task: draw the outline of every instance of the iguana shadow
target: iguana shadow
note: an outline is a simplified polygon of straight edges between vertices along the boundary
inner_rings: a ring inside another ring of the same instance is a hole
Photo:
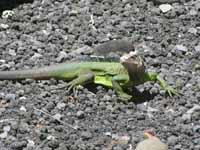
[[[136,87],[132,87],[132,91],[127,94],[129,94],[133,96],[132,100],[129,101],[132,101],[136,104],[138,104],[146,102],[152,100],[156,95],[157,94],[152,94],[147,90],[146,90],[142,92],[139,91]],[[95,93],[99,90],[95,87],[97,87],[97,85],[91,83],[91,84],[84,85],[84,87],[88,89],[90,91],[94,93]],[[109,89],[105,87],[103,87],[106,89]]]
[[[155,94],[150,93],[148,90],[146,90],[142,92],[141,92],[135,87],[133,87],[132,90],[133,101],[135,104],[139,104],[150,101],[156,96],[156,92]]]
[[[0,13],[1,15],[2,11],[7,10],[11,10],[16,7],[22,4],[27,3],[31,3],[35,0],[0,0]]]

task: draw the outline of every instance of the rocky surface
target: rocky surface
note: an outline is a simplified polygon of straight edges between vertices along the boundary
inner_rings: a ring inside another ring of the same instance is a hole
[[[137,103],[133,102],[127,104],[119,103],[113,91],[100,86],[87,86],[78,90],[77,98],[73,98],[73,94],[67,94],[65,89],[55,90],[50,89],[67,84],[65,82],[52,80],[44,81],[27,80],[23,81],[0,81],[0,149],[15,150],[78,150],[107,150],[112,149],[116,150],[135,149],[137,143],[142,140],[143,130],[151,128],[163,142],[167,143],[170,150],[200,150],[200,144],[200,50],[200,19],[200,2],[196,0],[169,0],[170,9],[161,10],[159,6],[169,2],[166,0],[162,1],[140,0],[133,1],[129,0],[60,0],[56,1],[50,0],[35,0],[10,7],[1,4],[0,33],[0,70],[9,70],[24,69],[59,63],[69,60],[79,55],[67,55],[80,47],[92,47],[100,43],[113,39],[129,38],[136,43],[134,48],[144,50],[147,69],[156,71],[172,85],[176,86],[181,95],[173,97],[166,97],[163,92],[157,84],[146,83],[137,87],[140,92],[147,91],[154,96],[150,100],[137,98]],[[9,11],[5,12],[9,7]]]

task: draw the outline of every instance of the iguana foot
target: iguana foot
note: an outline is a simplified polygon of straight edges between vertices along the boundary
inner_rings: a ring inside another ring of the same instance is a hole
[[[177,90],[170,86],[166,86],[164,89],[167,94],[171,97],[174,95],[178,95],[178,94]]]
[[[119,100],[126,103],[133,98],[132,97],[132,96],[125,93],[118,93]]]

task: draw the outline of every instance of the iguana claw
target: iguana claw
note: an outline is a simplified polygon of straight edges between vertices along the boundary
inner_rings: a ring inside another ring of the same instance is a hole
[[[165,92],[171,97],[174,95],[178,95],[178,94],[177,90],[170,86],[168,86],[164,88]]]

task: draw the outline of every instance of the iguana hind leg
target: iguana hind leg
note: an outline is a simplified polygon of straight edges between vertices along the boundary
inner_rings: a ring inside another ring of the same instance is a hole
[[[93,72],[89,71],[82,71],[84,72],[80,72],[80,73],[77,78],[76,78],[73,80],[69,82],[68,81],[67,88],[68,86],[67,92],[69,92],[74,88],[79,85],[83,85],[94,82],[94,80],[95,74]]]

